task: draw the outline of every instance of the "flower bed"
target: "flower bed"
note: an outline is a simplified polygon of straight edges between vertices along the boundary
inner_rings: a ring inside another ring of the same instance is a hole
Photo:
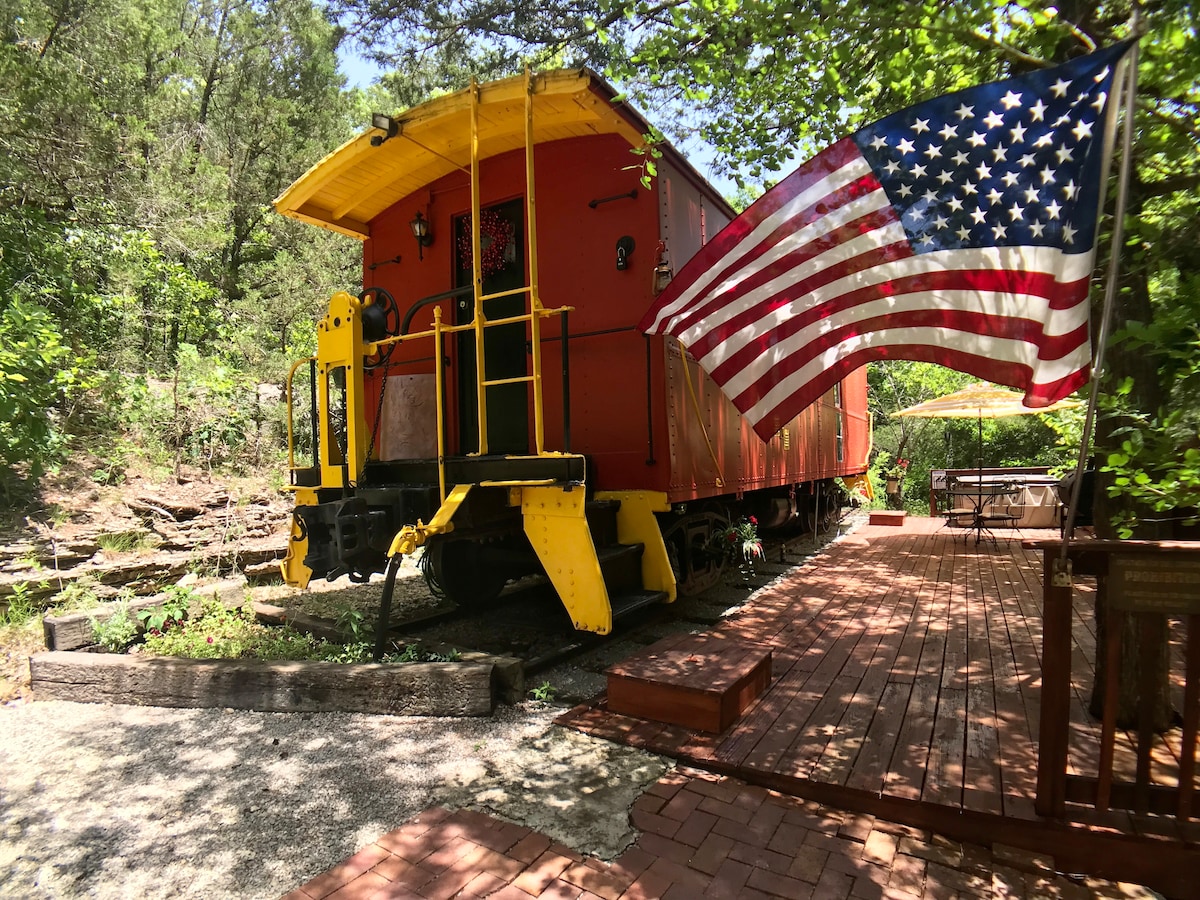
[[[379,663],[372,663],[361,614],[342,623],[287,615],[287,611],[258,604],[236,607],[230,598],[196,602],[194,598],[167,594],[134,613],[120,603],[89,615],[93,634],[117,653],[81,653],[63,649],[33,656],[30,665],[34,698],[172,706],[226,707],[270,711],[348,711],[418,715],[488,715],[498,700],[517,702],[525,693],[522,661],[441,647],[422,648],[414,642],[402,646]],[[76,621],[68,626],[46,619],[47,646],[93,649],[79,639],[83,632]],[[351,637],[348,643],[328,639],[340,632]]]

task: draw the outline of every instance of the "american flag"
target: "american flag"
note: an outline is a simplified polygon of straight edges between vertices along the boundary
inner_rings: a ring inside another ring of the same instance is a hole
[[[1025,391],[1026,406],[1045,407],[1086,383],[1090,362],[1088,284],[1093,262],[1114,68],[1130,45],[1125,42],[1056,67],[950,94],[890,115],[827,148],[771,189],[702,248],[657,299],[638,327],[649,334],[669,334],[681,340],[765,441],[848,373],[874,359],[904,359],[934,362]]]

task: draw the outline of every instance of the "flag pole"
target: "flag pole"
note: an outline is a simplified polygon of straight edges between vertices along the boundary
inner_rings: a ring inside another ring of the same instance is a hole
[[[1124,239],[1124,221],[1132,166],[1133,144],[1133,122],[1136,105],[1139,27],[1139,4],[1135,2],[1130,23],[1134,41],[1125,62],[1126,68],[1123,93],[1124,117],[1122,125],[1122,158],[1118,182],[1108,273],[1093,361],[1089,398],[1074,477],[1064,521],[1063,540],[1055,575],[1070,578],[1068,555],[1094,423],[1106,346],[1109,335],[1118,282],[1120,253]]]

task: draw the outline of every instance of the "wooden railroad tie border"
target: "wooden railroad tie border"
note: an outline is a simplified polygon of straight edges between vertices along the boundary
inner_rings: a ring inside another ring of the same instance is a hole
[[[31,683],[33,698],[183,708],[228,708],[275,712],[317,712],[334,711],[423,716],[488,716],[494,707],[494,664],[481,662],[381,664],[344,664],[319,661],[272,662],[259,660],[195,659],[52,651],[30,657]]]

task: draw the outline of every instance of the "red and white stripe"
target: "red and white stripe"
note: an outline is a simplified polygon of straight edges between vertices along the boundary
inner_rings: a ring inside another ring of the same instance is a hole
[[[851,139],[844,139],[827,149],[775,187],[708,243],[684,268],[640,323],[643,332],[671,334],[683,342],[765,440],[847,374],[870,360],[893,358],[934,362],[1024,390],[1027,406],[1049,405],[1086,382],[1090,360],[1087,293],[1094,252],[1070,254],[1046,246],[943,250],[916,254],[888,198]]]

